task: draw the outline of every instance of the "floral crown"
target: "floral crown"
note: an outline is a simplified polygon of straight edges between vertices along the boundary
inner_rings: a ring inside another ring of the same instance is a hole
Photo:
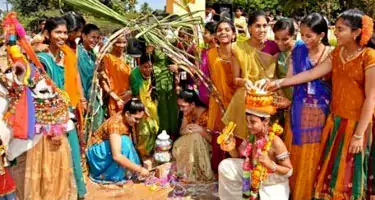
[[[374,24],[373,23],[373,19],[370,17],[366,15],[365,14],[362,18],[362,29],[361,38],[359,44],[362,46],[366,46],[369,41],[371,40],[373,33]]]
[[[277,110],[277,109],[281,109],[286,108],[290,105],[290,101],[287,98],[275,95],[274,94],[264,90],[257,88],[253,88],[248,91],[245,99],[246,109],[246,113],[258,116],[259,117],[270,117],[270,116],[275,114]]]

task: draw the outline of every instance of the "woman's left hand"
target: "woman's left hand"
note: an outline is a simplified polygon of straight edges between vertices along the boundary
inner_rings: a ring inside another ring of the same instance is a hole
[[[266,168],[271,169],[273,164],[272,160],[269,158],[268,153],[263,153],[263,154],[259,156],[259,162],[265,166]]]
[[[360,139],[356,138],[353,136],[350,143],[349,149],[349,153],[355,154],[360,153],[363,151],[363,146],[364,146],[363,142],[363,138]]]
[[[60,146],[62,143],[62,136],[54,136],[52,137],[51,138],[52,144],[56,146]]]

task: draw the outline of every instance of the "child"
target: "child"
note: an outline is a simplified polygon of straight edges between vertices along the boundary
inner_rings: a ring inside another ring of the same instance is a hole
[[[276,108],[273,104],[271,95],[260,97],[252,93],[247,95],[246,100],[246,120],[249,133],[248,138],[244,140],[238,149],[234,149],[229,153],[235,158],[224,159],[219,166],[219,195],[221,200],[232,199],[257,199],[259,193],[260,200],[288,200],[290,191],[288,178],[292,175],[293,170],[285,144],[277,135],[282,133],[282,129],[279,125],[275,124],[269,127],[271,115],[276,114]]]

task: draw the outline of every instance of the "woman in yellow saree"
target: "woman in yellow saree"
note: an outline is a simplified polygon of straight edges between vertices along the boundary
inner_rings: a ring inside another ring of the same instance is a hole
[[[264,78],[274,78],[277,56],[275,56],[279,51],[277,45],[272,41],[266,41],[267,22],[265,13],[261,11],[254,11],[249,18],[249,31],[251,35],[251,39],[244,41],[239,41],[233,45],[232,50],[241,65],[233,68],[234,80],[235,85],[237,88],[236,92],[233,97],[222,120],[225,123],[232,121],[237,124],[237,128],[235,134],[239,139],[245,139],[247,133],[247,129],[244,110],[245,110],[245,88],[249,87],[254,82]]]

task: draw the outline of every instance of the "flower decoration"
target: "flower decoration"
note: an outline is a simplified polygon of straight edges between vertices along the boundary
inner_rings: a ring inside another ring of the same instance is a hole
[[[259,161],[259,157],[263,154],[267,154],[270,149],[272,145],[273,140],[275,136],[280,134],[284,131],[282,127],[275,122],[270,128],[267,136],[256,141],[252,144],[247,144],[245,148],[251,149],[253,145],[257,149],[252,155],[251,153],[246,155],[246,158],[242,166],[244,171],[243,174],[243,196],[251,200],[256,200],[258,197],[260,187],[263,181],[265,181],[268,175],[268,169],[262,165]],[[248,183],[248,179],[251,181],[250,186]]]
[[[366,46],[367,44],[371,39],[373,32],[373,19],[370,17],[366,15],[365,14],[362,18],[362,29],[361,38],[359,44],[362,46]]]

